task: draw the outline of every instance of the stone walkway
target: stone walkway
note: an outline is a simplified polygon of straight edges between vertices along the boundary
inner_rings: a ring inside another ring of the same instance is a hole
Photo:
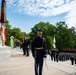
[[[23,56],[22,52],[19,52],[15,49],[14,48],[11,52],[12,54],[10,60],[8,60],[0,61],[0,75],[35,75],[34,72],[34,60],[32,56],[31,57],[31,53],[29,57]],[[71,65],[70,61],[62,62],[57,62],[51,61],[49,56],[48,54],[46,61],[44,61],[43,74],[44,75],[76,75],[76,66],[75,65]]]

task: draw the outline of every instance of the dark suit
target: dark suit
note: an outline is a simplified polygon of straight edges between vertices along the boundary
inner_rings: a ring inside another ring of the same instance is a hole
[[[76,64],[76,54],[75,56],[75,66]]]
[[[32,50],[31,48],[32,52],[32,54],[35,59],[35,75],[42,75],[43,62],[43,58],[44,58],[46,54],[46,51],[45,46],[46,48],[45,40],[41,37],[37,36],[33,41],[31,46]],[[39,68],[39,74],[38,71],[38,66]]]
[[[29,52],[28,48],[29,44],[30,44],[29,39],[24,39],[22,43],[22,46],[24,55],[29,56]]]
[[[30,44],[29,39],[25,39],[24,43],[25,41],[25,46],[26,56],[29,56],[29,52],[28,48],[29,44]]]
[[[74,56],[72,56],[70,57],[71,63],[73,66],[74,64]]]

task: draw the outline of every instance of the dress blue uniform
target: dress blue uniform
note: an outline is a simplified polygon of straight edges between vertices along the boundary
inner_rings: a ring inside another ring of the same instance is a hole
[[[25,49],[26,53],[25,51],[27,57],[28,55],[29,57],[29,52],[28,48],[29,44],[30,44],[29,39],[25,39],[24,43],[25,41]]]
[[[22,45],[23,51],[23,55],[29,56],[29,52],[28,48],[29,44],[30,44],[29,39],[23,39]]]
[[[32,48],[31,50],[32,50],[32,55],[33,55],[33,57],[35,58],[35,75],[42,75],[43,61],[45,60],[43,58],[46,57],[46,50],[45,47],[46,47],[45,40],[42,37],[38,36],[33,41],[31,45]],[[39,71],[38,71],[38,67],[39,67]],[[38,73],[39,72],[39,73]]]

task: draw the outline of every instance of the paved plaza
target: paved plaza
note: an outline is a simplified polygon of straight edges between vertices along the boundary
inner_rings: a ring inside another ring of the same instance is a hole
[[[29,57],[23,56],[22,52],[19,52],[19,51],[15,49],[11,49],[11,55],[12,53],[10,60],[4,60],[0,61],[0,75],[35,75],[34,72],[34,60],[32,56],[31,57],[31,52]],[[47,59],[45,60],[44,58],[44,60],[43,75],[76,75],[76,66],[75,65],[71,65],[70,59],[69,61],[61,62],[60,61],[58,62],[51,61],[50,57],[51,56],[47,55]]]

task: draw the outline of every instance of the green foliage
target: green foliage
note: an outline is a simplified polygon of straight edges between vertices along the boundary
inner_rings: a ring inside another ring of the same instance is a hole
[[[10,45],[10,37],[13,36],[14,36],[14,41],[17,42],[22,42],[22,39],[26,36],[28,36],[30,38],[30,42],[32,42],[32,41],[37,35],[37,29],[42,29],[43,33],[43,38],[45,38],[46,42],[46,46],[47,50],[51,50],[53,47],[53,43],[54,41],[53,40],[55,35],[56,42],[57,43],[55,43],[58,50],[62,50],[66,48],[76,48],[76,29],[74,27],[68,28],[67,24],[64,22],[57,22],[56,25],[53,25],[48,22],[44,23],[46,22],[40,22],[37,24],[32,28],[31,27],[31,32],[28,34],[24,33],[26,32],[20,32],[22,31],[18,28],[13,27],[15,28],[11,28],[11,24],[10,26],[9,21],[6,21],[6,34],[7,32],[6,37],[7,41],[6,39],[6,45]]]
[[[37,24],[30,30],[32,30],[30,34],[31,41],[34,37],[38,36],[37,35],[37,29],[42,29],[43,33],[43,36],[46,40],[46,44],[47,42],[46,47],[48,50],[52,48],[52,44],[53,44],[52,40],[55,32],[54,33],[55,27],[56,26],[54,26],[48,22],[47,23],[41,22]]]
[[[17,42],[22,42],[22,40],[26,35],[26,33],[24,32],[20,32],[22,31],[18,28],[13,27],[15,28],[11,28],[11,24],[10,26],[9,21],[6,21],[6,45],[10,46],[10,37],[13,36],[14,37],[14,41]]]
[[[10,26],[9,21],[6,21],[6,45],[10,46],[10,42],[11,32],[11,24]]]
[[[57,43],[55,43],[58,50],[61,50],[67,48],[76,48],[76,39],[75,41],[76,37],[76,29],[74,27],[70,28],[68,28],[67,24],[64,22],[57,22],[55,27],[54,25],[53,25],[48,22],[47,23],[41,22],[37,24],[30,30],[32,30],[30,34],[29,33],[31,40],[38,35],[36,35],[37,29],[42,29],[43,33],[43,36],[46,40],[46,48],[49,50],[53,48],[53,38],[55,35],[56,42]]]
[[[68,28],[66,24],[64,23],[66,22],[58,22],[60,23],[56,23],[56,43],[57,47],[59,50],[67,48],[74,48],[75,44],[74,35],[75,34],[74,29],[70,28]]]
[[[46,47],[49,51],[50,50],[53,48],[53,38],[50,36],[46,36]]]
[[[15,39],[19,39],[21,41],[24,37],[24,33],[22,32],[21,31],[19,28],[13,28],[12,31],[12,35],[10,36],[14,36]]]

